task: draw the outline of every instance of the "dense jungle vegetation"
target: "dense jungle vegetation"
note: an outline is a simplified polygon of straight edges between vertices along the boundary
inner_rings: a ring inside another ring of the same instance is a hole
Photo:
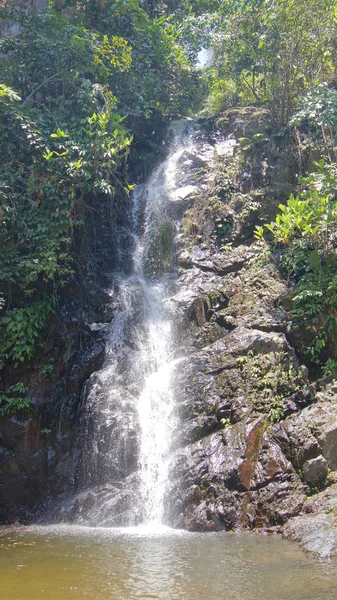
[[[43,332],[52,314],[57,312],[62,289],[84,262],[87,249],[86,230],[94,213],[100,213],[112,227],[117,203],[126,202],[130,191],[125,167],[139,123],[146,123],[149,131],[156,120],[178,115],[217,116],[229,108],[252,105],[270,108],[276,136],[292,135],[300,153],[315,151],[311,172],[301,174],[298,190],[280,210],[274,223],[258,226],[255,234],[281,249],[281,268],[296,286],[293,302],[294,316],[310,323],[316,332],[309,359],[322,365],[324,374],[336,370],[337,328],[336,182],[337,178],[336,134],[337,130],[337,3],[333,0],[195,0],[166,0],[53,0],[39,15],[12,9],[11,2],[1,3],[0,16],[5,32],[0,42],[0,333],[1,367],[29,362],[41,348]],[[8,396],[1,395],[2,413],[25,406],[25,388],[17,383]],[[200,48],[209,48],[213,59],[201,70],[196,63]]]

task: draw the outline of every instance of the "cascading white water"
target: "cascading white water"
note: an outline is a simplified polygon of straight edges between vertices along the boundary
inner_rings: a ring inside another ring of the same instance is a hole
[[[172,334],[172,316],[167,308],[170,284],[174,275],[174,224],[167,208],[177,200],[179,184],[176,180],[181,156],[192,148],[192,138],[183,134],[187,122],[182,121],[174,126],[174,139],[167,158],[154,172],[145,185],[137,187],[133,194],[130,218],[132,222],[131,231],[122,231],[123,240],[128,239],[132,252],[126,250],[132,265],[131,274],[120,271],[114,277],[118,311],[114,319],[106,329],[107,346],[106,360],[102,370],[92,377],[87,386],[81,440],[82,454],[80,480],[81,491],[71,507],[73,521],[98,525],[161,525],[164,521],[164,500],[167,487],[172,434],[177,425],[172,377],[178,357]]]
[[[171,388],[170,381],[173,365],[171,343],[171,324],[161,305],[160,297],[153,288],[147,292],[148,304],[152,317],[148,325],[148,339],[144,349],[150,368],[137,404],[140,426],[140,495],[144,510],[143,519],[146,524],[162,522],[163,514],[163,501],[168,474],[168,464],[172,430],[174,423],[174,400]]]
[[[138,240],[134,253],[134,273],[138,278],[143,290],[148,312],[147,333],[144,344],[140,344],[140,359],[147,372],[137,405],[140,427],[140,495],[144,510],[143,519],[146,524],[161,524],[163,519],[163,504],[168,475],[170,450],[172,434],[175,425],[174,398],[171,382],[172,373],[175,366],[171,319],[165,308],[165,283],[168,276],[158,273],[155,285],[144,277],[144,271],[146,260],[146,250],[156,237],[158,228],[163,226],[167,204],[172,200],[176,187],[176,173],[179,159],[190,143],[189,139],[182,141],[182,129],[178,126],[175,136],[173,147],[167,159],[154,173],[147,184],[144,233]],[[136,193],[136,207],[140,197]],[[133,214],[140,215],[137,207]],[[150,263],[156,260],[155,256],[150,259]]]

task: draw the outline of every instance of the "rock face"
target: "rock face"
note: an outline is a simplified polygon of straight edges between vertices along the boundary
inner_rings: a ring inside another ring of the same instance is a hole
[[[0,522],[14,522],[34,518],[37,503],[43,499],[57,497],[74,481],[78,458],[77,454],[74,450],[74,428],[80,396],[84,384],[91,373],[101,367],[105,352],[103,339],[99,332],[91,333],[89,327],[83,321],[75,301],[75,306],[64,315],[62,325],[52,326],[49,334],[53,339],[53,345],[47,339],[42,362],[31,369],[29,391],[27,396],[31,403],[31,409],[26,413],[9,416],[0,416]],[[25,375],[18,369],[9,375],[21,382]],[[78,337],[78,328],[81,321],[83,329],[81,349]],[[76,322],[67,321],[73,317]]]
[[[303,510],[301,515],[291,519],[283,526],[282,531],[283,537],[297,542],[306,550],[314,552],[324,559],[337,554],[337,486],[334,484],[327,489],[307,499],[303,507]]]
[[[323,389],[316,392],[317,403],[290,417],[281,425],[276,435],[282,444],[286,444],[298,471],[303,470],[303,478],[315,493],[307,498],[298,517],[290,520],[282,529],[283,536],[298,542],[306,549],[314,552],[323,557],[328,557],[337,553],[337,522],[336,518],[337,508],[336,436],[337,426],[337,404],[336,385],[333,381]]]
[[[299,543],[304,548],[309,551],[316,553],[322,558],[328,558],[332,555],[337,553],[337,526],[336,517],[332,514],[327,514],[323,511],[315,515],[306,515],[292,519],[283,527],[283,537]]]
[[[272,218],[276,205],[288,196],[293,179],[289,158],[281,148],[276,154],[275,141],[269,140],[269,151],[257,149],[243,160],[237,138],[248,132],[268,134],[266,115],[258,114],[253,124],[252,115],[229,115],[226,123],[227,141],[214,140],[215,152],[210,154],[207,140],[201,140],[195,151],[195,158],[189,156],[190,165],[203,164],[193,179],[193,197],[184,208],[183,218],[179,230],[178,277],[170,305],[176,319],[177,339],[187,348],[185,360],[180,361],[175,373],[175,385],[180,425],[175,435],[173,457],[171,464],[171,486],[166,499],[167,520],[172,525],[193,530],[278,528],[288,522],[283,531],[285,536],[300,539],[301,510],[308,511],[308,495],[334,482],[332,471],[337,470],[337,418],[333,382],[330,386],[309,385],[307,369],[299,361],[289,341],[294,339],[287,315],[290,294],[266,245],[262,242],[252,243],[252,229],[261,210]],[[335,522],[333,513],[321,514],[323,504],[310,505],[316,516],[303,516],[303,534],[315,537],[308,524],[320,529],[320,541],[305,546],[322,554],[336,550],[333,529],[329,528],[328,540],[324,542],[324,524]],[[186,169],[181,176],[182,190],[187,188],[192,171]]]
[[[186,359],[180,360],[175,373],[175,391],[178,404],[179,424],[174,437],[174,450],[171,465],[171,486],[166,499],[166,513],[169,524],[193,530],[209,530],[243,528],[269,528],[281,525],[300,511],[306,498],[306,485],[282,446],[274,436],[278,421],[298,411],[312,399],[310,393],[302,390],[307,386],[307,370],[299,362],[293,349],[288,343],[285,313],[278,300],[288,293],[265,243],[252,243],[251,231],[261,206],[265,207],[274,193],[280,201],[281,183],[276,176],[271,187],[268,168],[255,158],[250,187],[240,168],[240,153],[237,139],[242,133],[240,124],[232,122],[227,130],[227,137],[214,138],[211,145],[208,135],[201,135],[187,157],[182,154],[181,189],[186,190],[192,179],[194,188],[187,205],[184,193],[171,209],[178,232],[178,262],[179,270],[170,304],[175,317],[177,341],[186,349]],[[281,179],[283,171],[278,163]]]

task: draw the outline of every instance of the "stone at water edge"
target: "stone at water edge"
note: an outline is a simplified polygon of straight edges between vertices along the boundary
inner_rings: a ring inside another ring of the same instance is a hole
[[[304,481],[310,485],[314,486],[318,486],[322,484],[326,481],[328,473],[328,463],[326,459],[321,455],[317,457],[306,461],[303,466],[303,477]]]
[[[337,519],[333,514],[321,513],[296,517],[289,520],[282,528],[282,534],[284,538],[297,542],[305,549],[316,554],[322,558],[327,558],[337,554]]]

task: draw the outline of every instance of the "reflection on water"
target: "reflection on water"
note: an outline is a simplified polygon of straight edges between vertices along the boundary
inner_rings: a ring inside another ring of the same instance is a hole
[[[195,534],[165,530],[156,534],[140,529],[97,529],[60,526],[56,527],[37,527],[20,530],[0,529],[0,563],[1,575],[0,600],[35,600],[41,598],[49,600],[136,600],[154,599],[167,600],[206,600],[210,599],[241,600],[337,600],[337,562],[321,562],[303,552],[297,547],[274,536],[263,536],[224,534]]]

